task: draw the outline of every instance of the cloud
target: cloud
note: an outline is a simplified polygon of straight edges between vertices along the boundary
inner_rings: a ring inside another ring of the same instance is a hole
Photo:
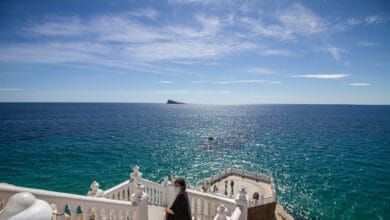
[[[57,16],[51,16],[47,17],[45,22],[33,24],[24,30],[29,34],[36,34],[50,36],[79,36],[85,34],[87,30],[80,17],[76,16],[65,17]]]
[[[295,56],[295,54],[287,50],[283,49],[261,49],[258,51],[258,55],[259,54],[263,56],[287,56],[287,57],[291,56]]]
[[[301,75],[294,75],[293,77],[305,78],[322,79],[338,79],[348,77],[348,74],[305,74]]]
[[[18,91],[22,91],[25,89],[15,88],[0,88],[0,92],[11,92]]]
[[[272,19],[268,19],[266,25],[264,22],[265,19],[256,19],[245,16],[240,18],[239,21],[244,28],[246,26],[248,30],[248,35],[252,35],[276,39],[276,40],[283,41],[294,40],[301,36],[306,37],[322,34],[326,32],[328,28],[326,23],[323,19],[307,8],[300,4],[294,4],[283,9],[279,10],[268,16]],[[267,55],[278,55],[281,53],[270,53]],[[273,51],[276,52],[281,52],[279,51]],[[285,53],[281,55],[285,55]]]
[[[352,86],[363,87],[367,86],[371,86],[373,84],[369,83],[349,83],[346,85]]]
[[[371,48],[376,46],[380,44],[376,42],[364,41],[359,41],[357,44],[358,46],[363,47]]]
[[[359,19],[355,18],[349,18],[346,23],[351,26],[359,25],[361,22]]]
[[[266,25],[261,22],[261,21],[251,18],[247,17],[244,17],[240,19],[240,22],[245,25],[243,26],[248,28],[248,35],[260,36],[265,37],[272,38],[278,40],[283,41],[295,38],[294,33],[292,30],[288,28],[281,25]]]
[[[385,20],[382,16],[376,15],[370,15],[372,16],[368,16],[365,18],[365,22],[368,24],[375,24],[384,23],[385,21]]]
[[[172,84],[175,82],[171,81],[159,81],[160,84]]]
[[[156,19],[154,18],[158,17],[159,13],[158,12],[151,8],[141,8],[143,9],[139,9],[135,11],[130,12],[129,14],[136,17],[146,17],[152,19]]]
[[[192,83],[202,83],[219,84],[255,84],[259,83],[272,84],[281,84],[281,82],[280,81],[264,80],[260,80],[254,79],[256,80],[238,80],[214,81],[192,81]]]
[[[252,73],[254,73],[264,75],[271,75],[276,73],[272,70],[264,68],[249,68],[247,71],[247,72]]]
[[[202,41],[187,41],[165,42],[159,42],[134,46],[126,48],[124,53],[129,56],[139,60],[150,61],[166,60],[195,59],[206,60],[204,59],[216,58],[228,55],[234,52],[245,50],[249,50],[254,48],[257,46],[255,44],[247,43],[243,43],[239,44],[235,42],[226,42],[222,43]]]
[[[333,46],[328,46],[326,47],[320,48],[319,51],[326,52],[330,54],[336,61],[340,61],[341,59],[342,52],[343,53],[347,52],[345,51],[347,50]]]
[[[168,3],[173,4],[192,4],[196,3],[209,4],[214,2],[218,2],[217,1],[209,0],[168,0]]]
[[[385,23],[389,20],[384,17],[379,15],[373,15],[369,16],[357,18],[356,17],[347,19],[345,23],[351,27],[359,25],[364,25],[381,24]]]
[[[322,33],[326,31],[327,29],[325,22],[318,16],[310,10],[306,8],[300,4],[293,4],[288,8],[280,13],[278,17],[279,20],[284,26],[289,28],[295,33],[303,35],[309,35]]]
[[[237,37],[233,34],[229,34],[229,29],[223,29],[227,23],[218,17],[199,14],[194,15],[196,25],[170,24],[154,26],[153,22],[145,23],[138,22],[134,17],[141,16],[153,17],[157,16],[153,9],[142,9],[128,13],[104,14],[82,19],[78,16],[66,17],[51,17],[46,20],[36,23],[25,29],[23,35],[34,38],[30,43],[5,45],[0,46],[0,61],[51,63],[71,62],[90,63],[96,61],[99,65],[105,57],[113,62],[117,61],[128,63],[129,60],[136,62],[165,61],[184,61],[214,59],[230,55],[240,51],[257,49],[257,44],[249,40]],[[101,47],[97,51],[92,47]],[[34,43],[38,38],[40,43]]]

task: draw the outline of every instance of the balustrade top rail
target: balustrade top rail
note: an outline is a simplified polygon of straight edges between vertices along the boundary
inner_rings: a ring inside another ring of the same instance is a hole
[[[128,187],[129,183],[129,180],[127,180],[123,182],[110,188],[106,190],[104,190],[103,197],[107,198],[108,197],[119,190],[121,190],[126,187]]]
[[[191,196],[192,195],[204,198],[204,200],[212,200],[219,201],[221,203],[225,203],[235,205],[235,200],[230,198],[220,196],[212,194],[205,193],[189,189],[186,189],[187,193]]]
[[[241,169],[238,169],[230,168],[226,170],[211,177],[205,179],[211,184],[215,184],[214,183],[219,181],[231,175],[235,175],[246,178],[251,179],[256,181],[260,181],[271,184],[273,183],[273,178],[262,174],[249,172]]]
[[[13,195],[20,192],[28,192],[32,194],[37,198],[48,202],[49,203],[56,203],[73,204],[93,206],[100,207],[110,207],[114,206],[118,208],[136,209],[137,207],[132,205],[132,203],[128,201],[124,201],[114,200],[103,198],[99,198],[86,196],[71,194],[44,190],[21,187],[16,186],[8,184],[0,183],[0,197],[3,199],[9,199]]]

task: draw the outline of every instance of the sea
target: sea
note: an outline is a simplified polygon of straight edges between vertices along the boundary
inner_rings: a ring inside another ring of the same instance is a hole
[[[194,185],[203,179],[231,167],[239,168],[272,176],[275,181],[278,202],[297,219],[390,219],[390,106],[355,105],[186,105],[108,103],[0,103],[0,182],[23,186],[86,195],[92,181],[96,180],[102,189],[107,189],[129,178],[133,166],[138,165],[145,178],[159,182],[174,172]],[[215,141],[208,141],[208,136],[213,136]]]

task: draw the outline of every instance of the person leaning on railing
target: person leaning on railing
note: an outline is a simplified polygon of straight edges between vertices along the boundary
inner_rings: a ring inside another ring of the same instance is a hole
[[[186,191],[186,184],[184,179],[180,178],[179,178],[174,182],[179,191],[175,199],[170,208],[166,208],[165,210],[166,214],[166,220],[190,220],[192,219],[191,215],[191,211],[189,201],[188,195]]]

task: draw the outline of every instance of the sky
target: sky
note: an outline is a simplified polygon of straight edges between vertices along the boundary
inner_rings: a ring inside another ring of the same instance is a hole
[[[157,0],[153,1],[119,0],[106,1],[94,0],[68,0],[64,1],[42,0],[5,0],[0,2],[0,102],[117,102],[162,103],[168,99],[199,104],[255,104],[272,103],[301,104],[390,104],[390,2],[374,0],[325,0],[307,1],[191,0]]]

